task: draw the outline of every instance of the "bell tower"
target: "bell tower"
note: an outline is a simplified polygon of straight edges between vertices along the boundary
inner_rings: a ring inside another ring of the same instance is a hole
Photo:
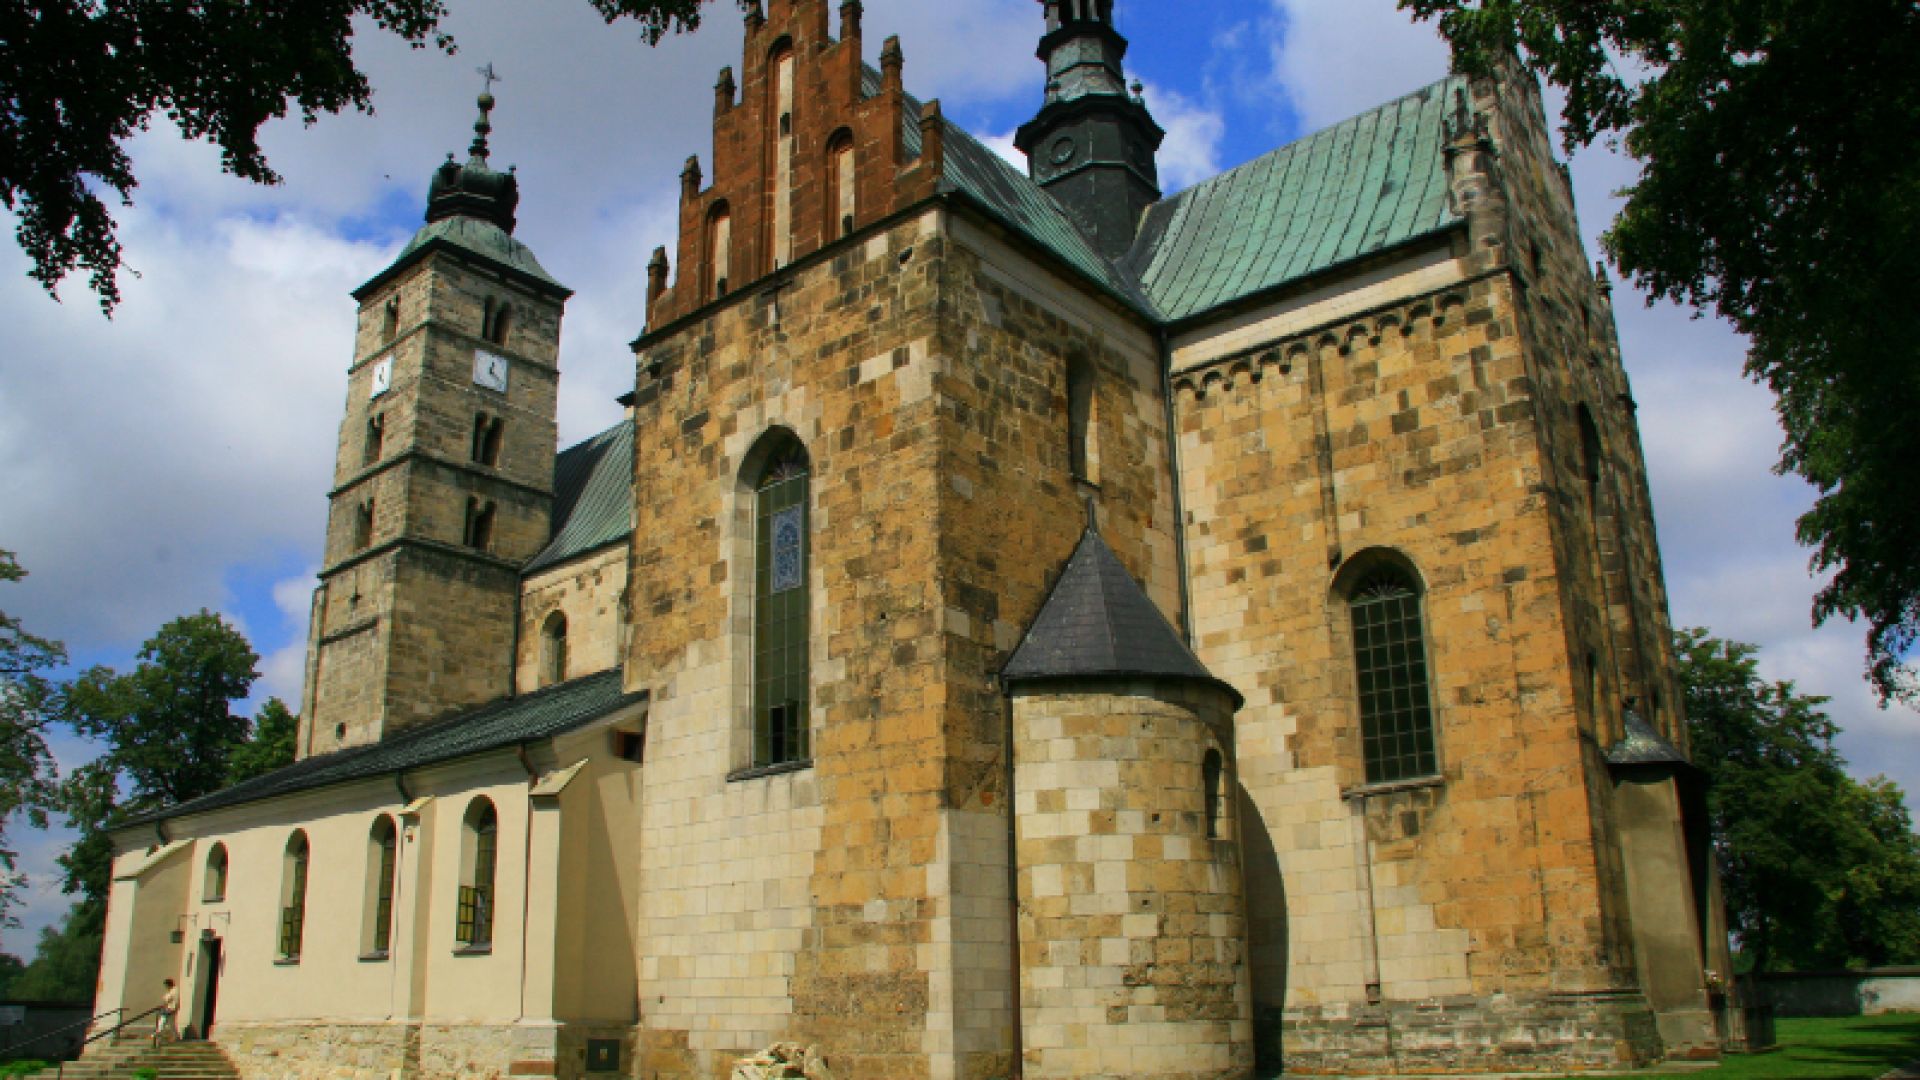
[[[313,602],[299,753],[303,756],[374,742],[405,728],[512,693],[513,639],[521,567],[549,540],[556,443],[557,356],[563,305],[570,295],[513,235],[518,198],[517,176],[490,165],[492,94],[482,94],[467,162],[445,161],[432,175],[425,222],[393,263],[353,293],[360,306],[335,470],[320,584]]]
[[[1015,145],[1028,156],[1030,176],[1068,210],[1107,258],[1118,259],[1131,247],[1142,213],[1160,198],[1155,156],[1164,136],[1139,95],[1139,85],[1127,86],[1122,62],[1129,44],[1113,25],[1114,0],[1044,0],[1047,31],[1037,50],[1049,73],[1043,109],[1016,133]]]

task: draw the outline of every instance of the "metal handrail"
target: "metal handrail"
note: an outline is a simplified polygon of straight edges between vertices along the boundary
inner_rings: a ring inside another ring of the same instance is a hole
[[[149,1009],[129,1019],[125,1019],[113,1027],[90,1036],[81,1043],[82,1050],[94,1042],[117,1035],[126,1028],[162,1012],[166,1006],[160,1005]],[[64,1058],[58,1063],[56,1071],[56,1080],[64,1080],[64,1067],[67,1062]],[[126,1009],[122,1008],[111,1012],[124,1013]],[[102,1016],[111,1014],[103,1012]]]
[[[47,1040],[76,1029],[85,1030],[89,1029],[102,1018],[125,1013],[124,1007],[103,1012],[84,1020],[55,1029],[0,1049],[0,1058],[4,1058],[19,1049]]]

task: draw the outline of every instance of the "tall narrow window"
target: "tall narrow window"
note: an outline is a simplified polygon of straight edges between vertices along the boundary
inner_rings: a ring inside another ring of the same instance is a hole
[[[707,224],[706,263],[707,283],[706,296],[707,300],[716,300],[727,295],[729,288],[732,240],[731,233],[731,217],[728,205],[723,201],[715,204],[710,212]]]
[[[367,899],[368,925],[362,949],[367,957],[384,957],[391,949],[398,837],[393,818],[384,814],[375,820],[369,838]]]
[[[772,269],[778,269],[791,261],[793,224],[792,201],[793,157],[795,144],[793,114],[795,103],[794,85],[795,61],[791,46],[783,43],[771,57],[772,78],[769,91],[772,96],[770,113],[773,123],[772,137],[773,155],[769,188],[772,195],[771,234]]]
[[[354,546],[356,550],[364,550],[372,545],[375,517],[375,500],[367,499],[359,504],[355,511]]]
[[[1067,364],[1067,389],[1069,456],[1072,476],[1091,484],[1099,483],[1098,406],[1094,371],[1090,362],[1074,357]]]
[[[382,337],[384,341],[392,341],[397,335],[399,320],[399,300],[397,296],[388,300],[384,307],[382,331]]]
[[[1371,784],[1435,775],[1437,768],[1426,653],[1423,637],[1420,593],[1410,574],[1396,567],[1384,566],[1368,572],[1351,592],[1349,606],[1359,694],[1366,779]]]
[[[808,727],[809,679],[808,657],[809,463],[803,446],[785,435],[769,456],[755,484],[756,545],[753,692],[754,766],[761,767],[806,760],[810,754]]]
[[[297,962],[301,956],[304,932],[304,921],[310,851],[306,833],[296,830],[289,839],[283,859],[283,876],[277,951],[278,959],[283,962]]]
[[[544,621],[541,636],[540,685],[552,685],[566,680],[568,660],[567,639],[567,620],[564,614],[556,611]]]
[[[850,235],[854,231],[857,208],[857,178],[852,134],[843,128],[830,141],[828,147],[829,182],[827,186],[828,208],[826,236],[829,240]]]
[[[475,415],[472,435],[471,458],[475,463],[490,467],[497,467],[504,436],[504,418],[481,412]]]
[[[1584,477],[1587,487],[1589,502],[1589,514],[1596,522],[1601,513],[1600,499],[1604,448],[1591,410],[1583,403],[1577,410]]]
[[[464,540],[466,545],[479,551],[489,551],[491,546],[496,507],[492,501],[483,501],[474,496],[468,499]]]
[[[1224,774],[1223,755],[1216,749],[1209,749],[1204,756],[1202,764],[1202,776],[1205,823],[1205,836],[1210,839],[1218,838],[1221,834],[1220,827],[1222,812],[1222,794]]]
[[[215,843],[208,855],[203,880],[202,902],[207,903],[215,903],[224,901],[226,895],[229,865],[227,847],[221,843]]]
[[[493,311],[491,323],[485,335],[488,341],[503,346],[507,343],[513,317],[512,306],[502,301]]]
[[[379,461],[383,451],[385,418],[383,413],[369,416],[365,438],[363,463],[369,467]]]
[[[479,950],[491,948],[493,929],[498,823],[492,802],[478,797],[469,808],[464,821],[462,856],[463,871],[457,897],[456,943],[464,949]]]

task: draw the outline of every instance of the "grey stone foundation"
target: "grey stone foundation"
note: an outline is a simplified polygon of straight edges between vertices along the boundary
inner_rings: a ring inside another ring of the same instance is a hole
[[[509,1077],[552,1077],[558,1080],[587,1080],[637,1076],[637,1033],[631,1026],[527,1024],[324,1023],[320,1022],[237,1023],[217,1024],[213,1037],[245,1080],[504,1080]],[[621,1045],[617,1071],[587,1072],[587,1044],[590,1039],[616,1039]]]
[[[1357,1003],[1263,1011],[1256,1022],[1262,1076],[1375,1074],[1408,1075],[1439,1073],[1568,1072],[1635,1067],[1658,1059],[1663,1052],[1653,1013],[1638,992],[1593,992],[1509,996],[1441,998],[1414,1002]]]

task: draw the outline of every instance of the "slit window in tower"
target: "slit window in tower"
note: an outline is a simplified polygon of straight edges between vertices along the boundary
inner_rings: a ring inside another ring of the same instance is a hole
[[[383,451],[385,417],[383,413],[369,416],[364,446],[363,463],[370,466],[379,461]]]
[[[1349,600],[1367,783],[1384,783],[1436,774],[1437,766],[1426,655],[1423,638],[1420,593],[1408,575],[1396,567],[1384,567],[1363,578]]]
[[[1209,749],[1203,757],[1202,773],[1205,825],[1204,837],[1215,839],[1221,835],[1220,828],[1224,766],[1222,753],[1215,749]]]
[[[804,450],[795,441],[776,449],[755,488],[756,550],[753,693],[753,766],[762,767],[801,761],[809,756],[807,720],[809,693],[808,637],[809,593],[806,578],[809,554],[807,508],[809,469]]]
[[[373,536],[375,517],[375,503],[373,499],[367,499],[359,504],[356,510],[354,541],[354,550],[364,550],[371,546]]]
[[[472,438],[471,458],[475,463],[490,467],[498,466],[504,431],[504,418],[483,413],[476,413]]]
[[[1090,484],[1099,484],[1098,410],[1095,375],[1091,364],[1076,357],[1067,363],[1067,398],[1070,471],[1073,477]]]
[[[488,551],[491,545],[495,514],[495,504],[490,501],[483,501],[477,498],[469,498],[467,506],[465,540],[466,546],[482,551]]]
[[[382,341],[391,342],[397,335],[399,319],[399,300],[396,296],[388,300],[384,307],[382,333]]]

